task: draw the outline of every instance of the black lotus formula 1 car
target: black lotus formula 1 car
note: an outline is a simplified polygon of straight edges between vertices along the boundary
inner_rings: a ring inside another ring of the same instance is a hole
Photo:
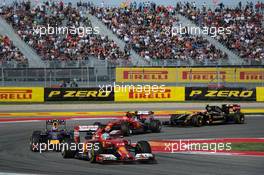
[[[240,105],[236,104],[223,104],[221,107],[217,106],[213,106],[207,105],[204,111],[195,112],[191,114],[172,114],[170,118],[170,121],[167,121],[163,122],[163,125],[176,126],[195,126],[199,127],[204,125],[221,124],[231,123],[242,124],[245,122],[245,117],[243,113],[242,114],[240,109],[241,109]]]

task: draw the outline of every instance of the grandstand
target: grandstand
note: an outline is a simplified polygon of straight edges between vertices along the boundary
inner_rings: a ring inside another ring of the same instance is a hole
[[[119,58],[129,61],[128,55],[121,51],[115,43],[106,36],[102,36],[93,34],[81,37],[74,33],[57,33],[49,32],[52,34],[40,35],[32,30],[35,29],[50,26],[62,26],[79,28],[80,26],[91,27],[91,24],[86,14],[87,12],[83,10],[79,11],[76,7],[62,3],[58,5],[49,2],[36,6],[31,7],[30,2],[18,4],[4,8],[2,12],[2,15],[15,30],[22,40],[35,50],[44,62],[53,61],[59,63],[58,66],[61,65],[60,62],[70,61],[74,62],[86,60],[91,56],[98,58],[100,60],[106,60],[110,62],[116,62]]]
[[[12,65],[16,62],[18,63],[17,67],[27,67],[28,65],[28,61],[24,55],[20,52],[18,48],[14,46],[13,42],[6,36],[2,35],[0,35],[0,62],[3,68],[4,67],[12,67]]]
[[[201,27],[206,26],[214,26],[228,28],[226,27],[231,27],[231,33],[228,35],[223,34],[218,36],[217,40],[224,44],[227,48],[235,52],[242,58],[247,62],[256,64],[261,63],[264,58],[264,31],[262,21],[263,23],[263,8],[261,11],[261,4],[259,1],[255,6],[255,8],[253,4],[248,4],[244,7],[240,4],[234,8],[229,8],[222,5],[213,10],[205,7],[201,8],[197,8],[188,3],[184,4],[179,3],[175,6],[177,6],[177,11],[181,14],[187,17]]]
[[[86,1],[75,2],[51,1],[34,3],[24,1],[20,3],[16,2],[0,5],[0,22],[2,26],[0,30],[0,50],[2,73],[2,82],[9,74],[10,79],[21,80],[20,74],[31,74],[26,79],[32,81],[41,79],[50,80],[50,85],[60,79],[71,78],[76,78],[80,81],[111,81],[114,76],[112,69],[117,66],[220,66],[237,65],[241,66],[264,65],[264,35],[263,24],[264,4],[259,2],[238,4],[231,7],[219,2],[213,6],[208,4],[196,4],[192,2],[181,3],[180,1],[169,5],[162,5],[152,2],[139,3],[130,1],[109,7],[103,4],[93,3]],[[172,27],[181,26],[187,27],[191,24],[196,27],[222,27],[231,29],[231,34],[220,34],[213,38],[208,35],[186,34],[172,35]],[[92,29],[90,33],[83,36],[75,32],[43,34],[36,33],[35,29],[43,28],[48,26],[57,27],[77,28],[84,32],[84,27]],[[35,68],[35,70],[20,70],[16,72],[11,69],[20,67]],[[73,71],[59,71],[59,68],[71,69]],[[99,26],[99,33],[95,30]]]

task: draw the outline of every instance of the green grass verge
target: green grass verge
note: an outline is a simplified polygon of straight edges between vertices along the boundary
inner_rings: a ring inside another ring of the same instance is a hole
[[[233,148],[230,150],[235,151],[253,151],[264,152],[264,143],[232,143],[231,147]]]

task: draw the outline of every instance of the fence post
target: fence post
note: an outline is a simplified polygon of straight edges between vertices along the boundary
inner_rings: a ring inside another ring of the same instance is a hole
[[[49,85],[50,83],[49,87],[51,87],[52,82],[51,84],[52,79],[51,81],[52,77],[52,74],[51,76],[52,72],[51,73],[52,69],[50,69],[49,76],[49,80],[50,82]]]
[[[4,69],[5,68],[1,67],[2,79],[2,86],[4,86]]]
[[[98,71],[96,66],[95,69],[95,74],[96,82],[96,86],[98,86],[98,73],[97,75]]]
[[[89,69],[88,65],[86,65],[87,77],[87,85],[89,88]]]
[[[81,82],[83,86],[84,78],[84,69],[81,65],[80,70],[81,68]]]
[[[46,69],[46,65],[45,63],[44,70],[44,86],[47,87],[47,74]]]
[[[264,87],[264,69],[262,65],[261,68],[262,66],[262,70],[259,70],[262,72],[261,79],[261,86]]]

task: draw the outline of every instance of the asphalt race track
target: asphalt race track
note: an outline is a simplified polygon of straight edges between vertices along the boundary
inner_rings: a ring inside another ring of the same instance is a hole
[[[204,175],[219,174],[263,174],[264,170],[264,157],[233,156],[178,154],[156,154],[158,164],[141,164],[137,165],[131,164],[113,164],[109,165],[91,164],[87,161],[72,159],[63,159],[60,153],[54,152],[34,153],[29,150],[29,138],[33,130],[40,130],[45,128],[45,121],[25,123],[0,123],[0,172],[43,174],[89,174],[112,175],[119,175],[158,174],[162,175],[177,174],[199,174]],[[242,125],[225,125],[207,126],[199,128],[191,127],[186,128],[182,127],[163,127],[162,133],[154,134],[149,134],[132,136],[128,138],[135,142],[139,140],[164,139],[175,139],[210,138],[263,137],[264,135],[264,116],[251,116],[246,118],[246,124]],[[68,127],[70,128],[74,125],[79,123],[84,124],[91,124],[95,121],[68,121]]]

